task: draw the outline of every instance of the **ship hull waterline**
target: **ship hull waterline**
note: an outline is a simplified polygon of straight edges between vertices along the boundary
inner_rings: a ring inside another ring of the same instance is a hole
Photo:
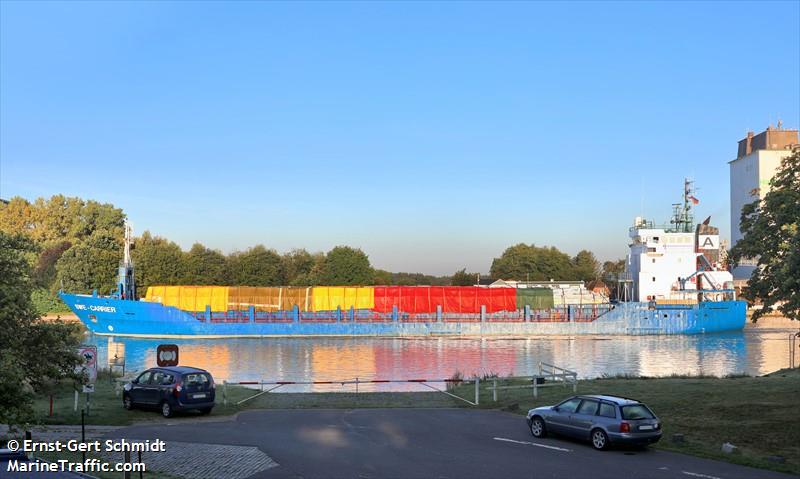
[[[495,320],[477,321],[391,321],[365,322],[349,320],[345,317],[338,321],[325,322],[300,320],[267,322],[245,321],[232,322],[202,321],[191,314],[173,307],[166,307],[158,303],[122,300],[108,297],[61,293],[61,298],[91,332],[98,335],[149,338],[206,338],[351,337],[429,337],[433,336],[478,337],[516,337],[558,335],[654,335],[699,334],[742,330],[746,321],[746,303],[742,301],[706,302],[690,306],[661,306],[653,308],[647,303],[620,303],[592,321],[501,321]]]

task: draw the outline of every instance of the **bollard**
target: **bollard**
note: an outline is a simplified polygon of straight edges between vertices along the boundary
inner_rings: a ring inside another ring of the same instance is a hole
[[[131,454],[129,449],[126,449],[124,453],[124,461],[127,465],[131,463]],[[124,471],[124,479],[131,479],[131,475],[129,470]]]
[[[493,379],[493,401],[496,402],[497,402],[497,380],[495,379]]]
[[[480,380],[476,375],[475,382],[475,404],[478,405],[479,403],[479,384]]]
[[[25,431],[25,440],[27,441],[31,441],[32,443],[32,435],[31,431]],[[29,459],[33,459],[34,455],[34,453],[32,450],[28,455]]]

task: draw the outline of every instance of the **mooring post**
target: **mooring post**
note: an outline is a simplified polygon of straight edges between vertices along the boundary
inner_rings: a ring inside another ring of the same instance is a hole
[[[476,376],[475,381],[475,404],[478,405],[479,403],[479,384],[480,380],[479,377]]]
[[[493,379],[493,401],[496,402],[497,402],[497,380],[495,379]]]

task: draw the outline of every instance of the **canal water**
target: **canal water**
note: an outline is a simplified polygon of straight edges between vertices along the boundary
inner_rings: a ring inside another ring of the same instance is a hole
[[[459,372],[465,376],[496,374],[502,376],[535,374],[541,361],[576,371],[581,379],[620,374],[650,376],[684,374],[724,376],[731,374],[761,375],[789,366],[789,335],[798,331],[798,324],[784,319],[763,319],[756,325],[749,324],[743,331],[717,334],[669,336],[611,336],[537,337],[519,339],[457,338],[400,339],[396,338],[311,338],[160,340],[89,335],[85,342],[97,345],[99,365],[106,368],[117,358],[124,359],[126,371],[141,370],[156,365],[155,350],[160,343],[179,344],[180,363],[209,370],[218,381],[328,381],[386,379],[445,379]],[[352,391],[352,385],[296,385],[278,389],[287,392],[312,391]],[[424,390],[418,383],[361,385],[358,390]],[[800,351],[796,351],[796,360],[800,362]]]

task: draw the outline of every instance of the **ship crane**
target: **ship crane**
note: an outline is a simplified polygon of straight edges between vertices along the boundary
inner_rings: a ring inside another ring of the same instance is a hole
[[[126,300],[136,300],[136,293],[134,271],[134,267],[131,255],[131,250],[133,246],[133,230],[131,224],[126,220],[124,224],[124,255],[118,271],[118,277],[117,290],[115,295],[121,299]]]

